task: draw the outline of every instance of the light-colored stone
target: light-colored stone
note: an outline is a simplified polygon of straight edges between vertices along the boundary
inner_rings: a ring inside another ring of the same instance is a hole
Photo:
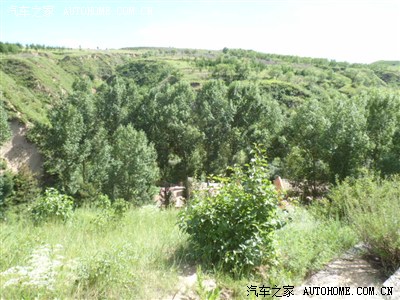
[[[291,189],[291,186],[289,182],[285,179],[283,179],[279,176],[277,176],[273,182],[277,191],[282,192],[283,192],[287,191]]]
[[[202,300],[196,292],[196,286],[198,281],[198,277],[196,273],[193,273],[186,276],[179,276],[179,282],[177,286],[177,291],[174,296],[162,299],[185,300]],[[205,292],[209,292],[213,291],[217,286],[217,285],[214,279],[204,279],[201,284]]]
[[[385,299],[380,295],[378,295],[385,279],[375,264],[361,257],[364,250],[363,245],[358,245],[348,251],[341,257],[331,262],[322,270],[313,275],[305,281],[303,285],[294,289],[294,295],[289,298],[294,300],[317,299],[331,299],[333,300],[340,299],[353,300],[351,299],[381,300]],[[316,295],[312,296],[304,295],[304,289],[309,287],[350,287],[351,296],[328,295]],[[376,295],[371,296],[357,295],[357,287],[374,287]]]
[[[393,275],[386,280],[383,284],[384,287],[388,287],[393,288],[393,295],[386,296],[386,299],[389,300],[395,300],[400,299],[400,267]]]
[[[184,207],[185,203],[185,198],[181,196],[178,196],[175,201],[175,208],[180,208]]]

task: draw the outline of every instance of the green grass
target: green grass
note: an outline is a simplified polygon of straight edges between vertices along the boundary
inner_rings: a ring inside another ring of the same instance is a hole
[[[40,269],[42,265],[46,265],[46,257],[61,262],[62,266],[53,268],[56,272],[54,290],[27,284],[33,280],[33,276],[40,277],[40,272],[23,277],[14,275],[0,275],[1,288],[0,297],[6,299],[35,299],[53,299],[57,297],[63,299],[157,299],[174,295],[177,290],[178,277],[185,268],[197,269],[187,259],[189,250],[186,237],[176,227],[177,211],[173,210],[162,211],[150,206],[129,210],[123,219],[106,227],[97,225],[93,222],[98,212],[94,209],[83,208],[76,210],[72,218],[66,224],[56,222],[36,226],[27,218],[22,218],[10,214],[7,220],[0,224],[0,273],[16,266],[31,267],[31,269]],[[290,215],[291,221],[283,228],[277,232],[278,243],[279,263],[273,267],[262,267],[257,274],[237,279],[217,269],[205,269],[196,271],[200,277],[216,279],[218,289],[216,293],[202,291],[199,284],[192,288],[197,292],[204,295],[228,294],[234,299],[252,299],[247,296],[247,285],[273,284],[282,285],[299,284],[307,274],[320,268],[355,243],[354,233],[347,227],[336,221],[320,221],[303,208],[296,208]],[[13,278],[19,278],[20,283],[4,287],[5,282]],[[32,258],[35,251],[43,256]],[[37,263],[42,259],[45,263]],[[46,272],[52,272],[50,267]]]
[[[47,111],[63,96],[71,93],[73,81],[82,76],[89,76],[97,86],[101,85],[104,79],[115,73],[115,68],[131,61],[143,58],[148,49],[139,49],[135,50],[112,50],[104,51],[86,50],[42,51],[22,52],[18,54],[0,55],[0,95],[12,117],[16,117],[25,122],[34,121],[41,123],[47,123]],[[209,73],[195,67],[187,56],[177,55],[160,55],[155,48],[153,59],[167,62],[180,71],[186,81],[204,83],[209,77]]]
[[[281,258],[281,264],[277,267],[283,271],[276,277],[280,282],[287,283],[296,284],[300,283],[303,278],[324,267],[328,262],[337,257],[357,243],[357,236],[350,226],[344,224],[338,220],[326,218],[318,217],[301,207],[297,207],[291,214],[292,221],[285,226],[277,233],[278,237],[278,247]]]
[[[52,59],[50,55],[45,56],[25,54],[0,57],[0,89],[2,100],[8,103],[8,107],[13,107],[20,115],[24,122],[28,120],[43,123],[47,122],[46,112],[49,108],[64,95],[70,92],[75,77],[65,71],[58,65],[56,60]]]
[[[65,223],[51,223],[35,227],[29,220],[9,221],[1,224],[0,233],[1,246],[0,271],[4,271],[15,266],[29,266],[29,258],[33,250],[45,245],[53,248],[58,244],[62,245],[62,249],[55,254],[63,256],[61,269],[58,269],[58,273],[54,291],[38,288],[34,286],[29,289],[20,284],[1,289],[0,296],[5,299],[19,299],[23,297],[33,298],[41,293],[41,299],[52,299],[56,296],[60,298],[91,299],[105,298],[110,299],[156,299],[161,296],[173,293],[177,279],[180,261],[178,257],[174,257],[176,249],[182,246],[186,239],[175,226],[176,211],[160,211],[147,207],[135,210],[130,210],[123,220],[110,227],[99,227],[91,222],[97,213],[93,210],[87,209],[80,209],[75,212],[73,219]],[[5,282],[6,278],[2,278],[1,282]]]
[[[347,220],[357,233],[359,237],[369,248],[371,254],[380,258],[380,259],[388,276],[400,267],[400,176],[395,176],[384,180],[374,176],[367,176],[354,180],[348,180],[343,183],[332,191],[330,196],[333,200],[332,211]]]
[[[14,79],[0,71],[0,79],[1,83],[0,88],[1,99],[5,102],[11,117],[18,117],[24,121],[33,120],[43,123],[47,122],[46,116],[47,112],[46,108],[41,100],[35,96],[33,92],[27,88],[16,83]]]

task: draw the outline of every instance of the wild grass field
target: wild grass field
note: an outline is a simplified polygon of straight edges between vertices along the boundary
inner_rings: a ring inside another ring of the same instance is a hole
[[[197,267],[189,258],[191,250],[187,242],[187,236],[177,228],[177,210],[161,210],[153,206],[145,206],[141,208],[130,209],[120,221],[100,225],[96,220],[99,210],[87,208],[77,209],[70,220],[66,222],[51,222],[35,226],[30,219],[19,218],[15,215],[10,215],[6,222],[0,223],[1,253],[0,266],[2,287],[0,296],[4,299],[169,299],[177,292],[178,276],[184,274],[188,268],[195,272]],[[317,270],[356,242],[355,233],[348,227],[335,220],[319,221],[304,209],[299,208],[290,213],[292,222],[277,233],[278,241],[279,264],[272,270],[268,270],[266,274],[238,279],[216,269],[202,269],[203,277],[215,278],[219,291],[226,291],[234,299],[246,299],[247,291],[246,285],[264,281],[280,285],[299,284],[307,273]]]

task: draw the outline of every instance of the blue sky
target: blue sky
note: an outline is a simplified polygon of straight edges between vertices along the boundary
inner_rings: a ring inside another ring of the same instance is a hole
[[[207,1],[202,0],[174,1],[83,0],[79,1],[21,0],[1,0],[0,40],[9,42],[36,43],[61,46],[89,48],[118,48],[132,46],[151,46],[210,49],[235,48],[251,49],[268,53],[287,54],[314,57],[321,57],[343,61],[367,63],[382,59],[391,60],[400,60],[400,0],[341,0],[329,1],[305,0]]]

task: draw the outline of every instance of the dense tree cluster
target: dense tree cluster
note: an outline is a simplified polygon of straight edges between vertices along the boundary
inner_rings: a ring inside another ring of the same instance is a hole
[[[395,70],[380,64],[369,67],[325,60],[262,54],[251,51],[226,49],[217,56],[206,54],[194,58],[190,63],[208,72],[209,78],[193,87],[174,65],[155,59],[138,59],[117,67],[114,73],[100,83],[84,77],[74,83],[72,92],[49,112],[49,124],[35,126],[36,138],[46,159],[45,168],[48,175],[66,193],[84,198],[97,193],[104,193],[112,199],[123,198],[130,201],[142,202],[150,197],[153,186],[187,181],[188,177],[201,177],[224,173],[227,166],[248,162],[253,144],[262,144],[267,151],[271,167],[270,176],[281,175],[303,185],[307,194],[316,194],[319,186],[340,181],[350,176],[356,176],[364,169],[372,169],[384,175],[400,172],[400,95]]]
[[[24,50],[61,50],[70,49],[70,48],[54,46],[48,46],[41,44],[36,44],[30,43],[32,44],[26,44],[25,46],[20,43],[15,43],[1,42],[0,40],[0,53],[7,54],[13,54],[18,53]]]
[[[22,44],[18,43],[8,43],[0,42],[0,53],[5,53],[3,54],[10,53],[16,53],[20,52],[23,48]]]

